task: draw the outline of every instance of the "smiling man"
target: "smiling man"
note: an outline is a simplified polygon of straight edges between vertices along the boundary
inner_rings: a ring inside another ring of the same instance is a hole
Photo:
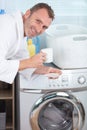
[[[33,37],[42,33],[48,28],[52,21],[52,17],[51,19],[47,13],[47,10],[43,8],[41,9],[40,9],[35,12],[32,13],[34,14],[30,13],[33,11],[28,10],[23,17],[24,19],[25,34],[26,35],[30,37]]]
[[[30,74],[32,69],[32,73],[43,74],[52,73],[56,73],[61,74],[61,72],[60,70],[55,68],[49,67],[44,66],[43,64],[46,59],[46,54],[41,52],[38,54],[32,57],[29,57],[27,52],[26,45],[24,41],[24,38],[27,37],[31,38],[41,34],[49,27],[52,22],[54,18],[54,13],[52,9],[48,4],[44,3],[38,3],[30,9],[25,12],[27,13],[23,14],[20,12],[16,12],[16,13],[12,15],[8,14],[0,15],[0,81],[3,81],[8,83],[12,83],[18,71],[28,69],[30,69]]]

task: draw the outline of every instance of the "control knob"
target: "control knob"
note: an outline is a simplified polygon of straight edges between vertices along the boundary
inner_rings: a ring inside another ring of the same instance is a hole
[[[80,84],[84,84],[86,82],[86,78],[84,76],[80,76],[78,79],[78,83]]]

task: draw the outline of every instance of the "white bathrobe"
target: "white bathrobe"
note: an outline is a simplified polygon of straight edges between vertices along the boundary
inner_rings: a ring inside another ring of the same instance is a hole
[[[21,12],[17,11],[19,12],[14,13],[16,14],[10,15],[12,14],[8,15],[9,14],[0,15],[0,81],[5,81],[3,82],[11,83],[13,82],[18,71],[19,65],[19,59],[23,59],[28,57],[28,53],[26,47],[26,43],[24,42],[25,40],[24,36],[23,23],[22,16]],[[33,73],[34,70],[32,68],[32,72],[30,69],[30,73]]]

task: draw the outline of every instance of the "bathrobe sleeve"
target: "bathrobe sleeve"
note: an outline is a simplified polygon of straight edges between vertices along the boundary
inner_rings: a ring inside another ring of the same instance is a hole
[[[15,54],[18,49],[19,45],[19,38],[17,32],[16,23],[13,21],[15,21],[13,17],[6,15],[7,16],[2,15],[4,16],[0,16],[0,81],[3,81],[9,83],[13,83],[13,82],[18,71],[19,65],[19,60],[12,59],[12,58]]]
[[[23,24],[22,16],[20,12],[15,13],[17,14],[12,15],[8,15],[8,14],[0,16],[0,81],[3,81],[9,83],[13,83],[14,80],[16,75],[18,72],[19,67],[20,59],[25,59],[27,56],[26,50],[24,50],[24,44],[22,44],[24,39],[24,35]],[[35,69],[33,68],[28,69],[30,70],[29,73],[29,77],[31,76]],[[25,73],[25,72],[23,74],[27,75]]]
[[[19,65],[19,60],[13,60],[9,58],[11,57],[7,58],[9,56],[7,56],[9,49],[10,49],[12,48],[9,48],[9,46],[8,41],[9,43],[8,35],[12,36],[10,35],[13,35],[11,33],[7,33],[6,37],[3,37],[2,33],[1,35],[0,33],[0,81],[3,81],[8,83],[12,83],[18,71]],[[13,45],[12,49],[13,51],[14,46]],[[3,28],[3,33],[5,31]],[[9,53],[12,55],[12,52]],[[7,37],[8,40],[6,40]],[[1,30],[0,32],[1,33]]]

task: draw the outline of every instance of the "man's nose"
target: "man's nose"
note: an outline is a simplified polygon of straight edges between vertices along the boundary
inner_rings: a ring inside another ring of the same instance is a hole
[[[43,31],[43,26],[41,25],[39,25],[37,30],[38,34],[41,34]]]

